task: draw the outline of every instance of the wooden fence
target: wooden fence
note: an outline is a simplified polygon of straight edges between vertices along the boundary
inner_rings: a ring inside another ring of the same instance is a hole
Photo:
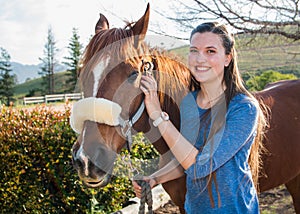
[[[32,97],[24,97],[23,99],[24,105],[31,104],[42,103],[46,103],[56,101],[61,101],[74,100],[78,100],[83,98],[83,93],[70,93],[66,94],[54,94],[42,96]]]

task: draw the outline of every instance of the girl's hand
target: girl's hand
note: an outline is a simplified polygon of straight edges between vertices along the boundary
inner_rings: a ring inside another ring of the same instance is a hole
[[[157,94],[157,83],[155,79],[154,79],[152,75],[143,76],[145,75],[143,75],[141,79],[140,89],[142,90],[145,95],[145,103],[149,116],[152,120],[156,120],[160,115],[162,111],[161,109],[159,100]]]
[[[134,191],[136,195],[136,197],[141,198],[141,193],[142,189],[141,186],[139,186],[137,182],[133,180],[132,182],[133,184]],[[148,181],[151,187],[152,188],[158,184],[159,183],[157,183],[155,178],[145,177],[144,178],[144,179],[147,183]]]

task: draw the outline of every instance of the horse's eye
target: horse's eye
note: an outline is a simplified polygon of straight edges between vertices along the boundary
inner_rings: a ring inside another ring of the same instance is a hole
[[[139,72],[138,74],[138,71],[133,71],[128,77],[128,79],[127,79],[129,83],[134,83],[134,82],[138,76]]]

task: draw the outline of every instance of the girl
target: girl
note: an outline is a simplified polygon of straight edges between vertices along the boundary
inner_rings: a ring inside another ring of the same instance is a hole
[[[264,118],[257,101],[244,87],[237,65],[237,58],[233,38],[224,25],[217,23],[202,23],[191,32],[188,62],[191,74],[190,87],[191,92],[184,98],[180,105],[181,119],[181,132],[177,130],[169,119],[167,113],[162,112],[157,95],[157,85],[155,79],[151,76],[143,76],[140,87],[145,95],[145,103],[148,113],[154,124],[159,130],[180,165],[167,173],[163,173],[164,168],[147,178],[152,187],[156,185],[178,177],[185,173],[186,175],[187,190],[185,204],[186,213],[252,213],[259,213],[259,206],[256,188],[258,175],[260,142],[264,123]],[[140,197],[140,186],[133,182],[136,195]]]

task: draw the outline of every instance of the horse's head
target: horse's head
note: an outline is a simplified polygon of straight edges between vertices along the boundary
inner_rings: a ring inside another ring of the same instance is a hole
[[[128,139],[128,130],[132,130],[139,132],[149,133],[153,128],[149,122],[149,118],[143,107],[143,100],[144,96],[142,92],[139,88],[141,76],[146,72],[150,72],[160,69],[158,62],[159,55],[154,57],[148,46],[144,44],[143,40],[147,31],[149,19],[149,3],[145,13],[135,24],[128,24],[124,29],[118,28],[110,29],[108,20],[101,14],[95,28],[95,34],[87,46],[83,57],[81,70],[79,76],[85,98],[74,104],[70,120],[72,128],[80,134],[72,149],[73,163],[78,172],[80,178],[88,187],[101,187],[106,185],[110,179],[114,161],[118,152],[125,146]],[[169,93],[174,93],[178,90],[185,90],[187,75],[180,75],[175,81],[153,72],[157,79],[169,79],[169,84],[174,86],[168,87]],[[170,70],[178,70],[184,74],[188,74],[181,63],[178,67],[170,67]],[[172,97],[168,102],[161,101],[167,103],[174,103],[178,101]],[[156,129],[151,136],[158,136],[158,132]],[[166,92],[167,86],[161,87]],[[156,142],[158,138],[151,140]]]

